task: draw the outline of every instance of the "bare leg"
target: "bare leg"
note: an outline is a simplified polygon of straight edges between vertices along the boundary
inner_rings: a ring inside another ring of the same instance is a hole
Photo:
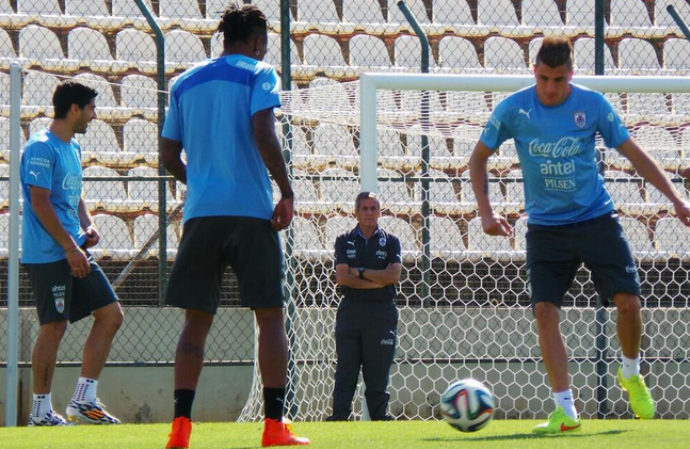
[[[545,302],[538,302],[535,307],[535,316],[537,321],[540,347],[548,375],[551,383],[552,391],[557,392],[565,391],[569,389],[568,362],[566,350],[560,330],[560,319],[559,310],[555,305]]]
[[[190,390],[195,391],[197,386],[198,380],[203,367],[205,342],[213,321],[213,314],[191,309],[186,309],[185,318],[185,323],[177,347],[175,361],[175,390]]]
[[[46,394],[50,393],[53,376],[56,362],[58,347],[67,327],[67,321],[59,321],[57,322],[51,322],[40,326],[39,332],[33,350],[32,356],[33,394]]]
[[[287,377],[287,372],[288,346],[283,313],[283,308],[277,307],[273,308],[259,308],[255,310],[258,327],[259,336],[258,341],[259,346],[258,348],[259,366],[262,378],[263,384],[265,388],[285,388]]]
[[[97,380],[107,360],[111,347],[115,335],[123,323],[124,316],[121,308],[119,302],[114,302],[93,312],[94,319],[94,323],[84,345],[83,354],[83,362],[81,372],[81,377]]]
[[[640,344],[642,332],[642,322],[640,310],[641,309],[640,298],[635,295],[627,293],[618,293],[614,295],[614,302],[616,305],[618,313],[617,324],[617,333],[621,347],[624,356],[633,359],[638,357],[640,350]]]

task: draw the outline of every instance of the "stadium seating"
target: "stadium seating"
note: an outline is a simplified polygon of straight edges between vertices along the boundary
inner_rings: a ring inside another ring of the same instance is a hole
[[[112,10],[114,16],[133,17],[143,17],[138,6],[134,1],[130,0],[112,0]],[[151,4],[151,0],[144,0],[144,2],[153,15],[155,11]]]
[[[334,2],[331,0],[300,0],[298,4],[299,10],[298,16],[298,21],[313,24],[336,23],[340,21],[337,14]]]
[[[22,92],[22,96],[25,104],[39,106],[44,110],[52,109],[52,97],[55,89],[60,82],[60,79],[54,75],[48,73],[35,71],[28,71],[23,75]]]
[[[685,259],[690,258],[690,230],[685,226],[675,217],[666,217],[658,220],[655,230],[655,237],[660,251],[668,257],[679,257]]]
[[[357,195],[360,191],[360,184],[359,179],[353,173],[342,169],[336,168],[325,170],[318,175],[317,179],[320,184],[321,193],[324,201],[330,204],[333,209],[340,209],[347,212],[352,212],[354,209],[354,201]]]
[[[143,120],[138,118],[133,118],[126,123],[123,128],[123,151],[130,153],[135,153],[146,156],[150,155],[157,156],[158,150],[158,128],[156,124],[147,120]]]
[[[157,236],[159,228],[159,216],[154,214],[144,214],[135,218],[133,222],[133,230],[134,242],[133,249],[140,250],[154,234]],[[179,244],[179,227],[177,222],[171,222],[166,229],[166,245],[167,259],[174,260]],[[149,253],[152,256],[157,257],[159,248],[158,239],[150,248]]]
[[[269,33],[268,38],[268,51],[264,59],[264,61],[275,66],[281,66],[282,54],[281,37],[279,34]],[[295,65],[301,63],[297,49],[297,47],[291,39],[290,44],[290,52],[291,64]],[[216,47],[216,51],[222,52],[222,39],[217,39],[220,43],[219,47]]]
[[[449,36],[441,39],[439,43],[439,67],[446,69],[454,69],[466,71],[469,69],[481,69],[481,65],[477,55],[476,49],[470,40],[460,37]]]
[[[594,38],[582,37],[575,41],[573,50],[575,61],[575,67],[579,74],[594,74],[595,66],[595,45]],[[605,68],[610,69],[614,67],[614,63],[610,48],[606,45],[604,46],[605,60]]]
[[[107,16],[109,15],[107,6],[105,0],[65,0],[65,11],[67,15],[82,16]]]
[[[9,35],[4,29],[0,29],[0,66],[4,68],[8,68],[10,63],[17,58],[16,53],[13,47],[11,39]]]
[[[349,40],[350,50],[350,61],[352,66],[369,67],[391,67],[392,64],[384,41],[377,37],[368,35],[358,35]]]
[[[480,24],[492,26],[500,25],[505,26],[516,26],[520,25],[513,5],[510,0],[495,0],[487,2],[478,2],[478,15]]]
[[[509,237],[499,236],[491,236],[483,232],[481,218],[478,217],[470,220],[468,224],[468,251],[475,254],[470,254],[470,257],[481,258],[487,257],[495,259],[499,259],[510,258],[516,254],[513,248]]]
[[[357,224],[356,219],[351,216],[344,216],[336,215],[328,218],[328,219],[325,225],[325,246],[329,249],[333,248],[336,239],[339,235],[350,232]],[[351,201],[354,203],[354,196]]]
[[[529,219],[526,217],[520,217],[513,225],[513,234],[518,252],[524,257],[526,249],[526,235],[528,227],[527,223]]]
[[[116,56],[118,60],[131,62],[140,72],[149,75],[154,75],[156,71],[157,50],[153,37],[142,31],[130,29],[126,29],[116,33]]]
[[[523,21],[526,25],[535,26],[539,28],[547,27],[559,27],[563,25],[558,9],[558,7],[554,0],[524,0],[522,4],[523,17]]]
[[[9,198],[9,180],[0,181],[0,205],[3,209],[8,206],[7,202]],[[9,164],[2,163],[0,166],[0,178],[6,177],[9,178],[10,174],[10,168]]]
[[[251,3],[257,6],[266,16],[269,21],[280,21],[280,3],[272,0],[252,0]],[[296,20],[292,15],[292,9],[291,12],[291,20]],[[227,6],[227,1],[224,5]],[[221,8],[224,9],[224,7]]]
[[[645,3],[641,1],[619,0],[611,0],[610,4],[611,10],[611,26],[632,27],[650,27],[652,24],[647,12]]]
[[[18,0],[18,12],[27,14],[32,16],[49,15],[61,15],[61,9],[58,0]]]
[[[135,109],[139,113],[141,113],[148,118],[154,118],[157,114],[158,94],[156,81],[152,78],[141,75],[128,75],[122,79],[121,88],[121,103],[123,107]]]
[[[527,65],[525,61],[524,52],[516,41],[503,37],[489,37],[485,42],[485,48],[484,52],[485,60],[485,67],[495,70],[500,73],[527,73]]]
[[[407,0],[405,3],[416,20],[421,24],[428,24],[430,21],[425,8],[425,2],[422,0]],[[398,6],[398,0],[388,0],[388,6],[389,22],[392,23],[407,24],[408,22],[404,15]]]
[[[178,30],[174,30],[168,32],[165,36],[165,54],[166,64],[171,63],[177,70],[185,69],[208,58],[208,56],[199,37],[187,31]]]
[[[195,0],[160,0],[160,17],[193,19],[199,19],[203,18],[199,9],[199,3]]]
[[[663,50],[664,66],[680,75],[684,75],[688,73],[688,66],[687,61],[690,60],[690,47],[687,40],[671,38],[664,43]]]
[[[612,198],[615,207],[620,207],[626,204],[644,202],[641,190],[641,182],[639,178],[633,177],[625,173],[616,171],[607,171],[605,175],[605,186]]]
[[[421,43],[417,37],[409,36],[400,36],[395,41],[395,66],[416,69],[421,68]],[[436,67],[436,62],[431,52],[429,53],[429,67]]]
[[[304,64],[314,66],[323,69],[330,66],[345,66],[346,64],[340,47],[337,41],[333,38],[325,35],[315,34],[310,34],[304,40]]]
[[[590,0],[570,0],[566,2],[566,10],[567,24],[573,26],[587,28],[594,28],[595,16],[594,9]]]
[[[472,17],[469,6],[466,1],[450,0],[436,0],[433,2],[434,24],[463,25],[471,25],[477,23]]]
[[[111,74],[114,73],[122,73],[128,70],[131,65],[126,61],[115,61],[112,55],[105,36],[99,32],[95,30],[87,28],[76,28],[69,31],[68,36],[68,58],[75,60],[80,61],[82,66],[87,66],[95,72]]]
[[[674,7],[678,14],[687,21],[690,16],[690,5],[684,0],[657,0],[654,2],[656,23],[659,27],[669,28],[669,32],[678,36],[682,35],[673,17],[668,12],[666,8],[670,5]]]
[[[154,180],[134,180],[128,181],[129,197],[133,202],[133,206],[137,209],[147,209],[155,212],[159,211],[158,181]],[[158,177],[158,171],[150,167],[137,167],[132,169],[128,172],[128,176],[133,178],[142,177]],[[166,186],[165,190],[166,194],[166,204],[168,211],[175,206],[176,201],[170,189]]]
[[[658,74],[660,68],[654,48],[650,42],[642,39],[632,38],[625,38],[620,41],[619,46],[619,68],[631,70],[631,74],[635,74],[641,72],[645,74]]]
[[[404,218],[400,218],[393,216],[382,216],[379,220],[379,227],[397,236],[400,240],[403,258],[417,258],[421,253],[420,249],[421,245],[419,240],[417,237],[417,233],[409,220]]]
[[[8,258],[9,252],[9,236],[10,220],[10,216],[9,212],[0,214],[0,260]],[[20,241],[21,239],[21,215],[20,217],[20,224],[19,229]]]
[[[100,166],[85,167],[82,174],[83,178],[91,177],[100,179],[88,180],[84,178],[83,185],[83,197],[87,204],[90,210],[98,208],[102,208],[110,212],[122,212],[130,210],[130,203],[122,180],[108,180],[108,178],[117,177],[121,175],[112,169]]]
[[[288,235],[292,236],[295,251],[298,256],[311,258],[318,257],[325,257],[331,253],[323,243],[318,228],[318,224],[315,219],[310,219],[300,216],[295,216],[290,227],[293,232],[282,232],[281,239],[284,247],[287,245]],[[332,247],[334,241],[329,244]]]
[[[345,0],[343,3],[343,22],[361,24],[378,24],[385,23],[386,19],[383,15],[382,11],[378,3],[368,0]]]
[[[445,259],[450,258],[464,258],[464,252],[466,250],[461,231],[456,222],[452,219],[448,217],[442,217],[432,216],[430,219],[430,227],[431,249],[433,257],[441,257]]]
[[[92,216],[94,224],[99,230],[100,237],[100,241],[98,245],[89,249],[96,259],[107,258],[111,258],[114,260],[129,260],[136,252],[133,242],[132,231],[126,222],[117,216],[106,214],[97,214]]]

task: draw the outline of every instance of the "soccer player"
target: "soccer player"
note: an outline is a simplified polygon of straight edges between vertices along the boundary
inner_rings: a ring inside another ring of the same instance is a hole
[[[265,421],[262,446],[307,445],[310,440],[293,435],[289,421],[283,418],[288,354],[283,308],[283,257],[278,232],[290,225],[293,214],[293,192],[290,185],[280,143],[275,132],[274,108],[280,106],[277,71],[262,61],[267,51],[267,18],[256,6],[232,4],[223,14],[219,26],[224,36],[224,50],[220,57],[208,60],[184,72],[171,89],[169,107],[162,134],[161,159],[166,169],[188,187],[184,213],[183,235],[167,288],[166,303],[185,309],[185,321],[176,352],[175,367],[175,408],[173,425],[167,448],[188,448],[191,431],[191,409],[204,357],[204,345],[219,303],[222,276],[228,264],[237,276],[242,306],[253,308],[258,326],[258,358],[264,389]],[[280,190],[281,198],[273,208],[269,171]],[[181,160],[181,150],[186,150],[187,162]]]
[[[581,430],[581,424],[569,384],[567,355],[559,324],[560,306],[582,262],[591,270],[599,297],[604,305],[615,304],[618,313],[617,332],[622,351],[622,364],[618,371],[619,382],[628,395],[634,415],[651,420],[655,414],[655,404],[640,373],[640,342],[642,330],[639,275],[628,242],[596,164],[595,136],[598,131],[608,147],[615,148],[630,160],[638,173],[668,197],[673,204],[678,218],[688,226],[690,209],[652,158],[631,139],[625,126],[603,95],[572,83],[573,68],[571,42],[565,37],[546,37],[537,55],[534,70],[536,84],[513,94],[498,105],[487,123],[471,157],[470,168],[473,189],[477,198],[484,232],[490,235],[509,236],[513,231],[506,219],[493,211],[489,200],[486,161],[505,140],[514,139],[523,172],[528,219],[527,244],[527,270],[531,290],[531,300],[538,328],[540,346],[556,405],[548,421],[535,427],[534,432],[551,434]]]
[[[401,244],[396,236],[378,227],[381,212],[379,200],[375,194],[362,191],[355,199],[355,213],[358,223],[354,229],[337,237],[335,244],[336,279],[345,297],[338,307],[335,332],[336,338],[336,350],[338,358],[333,396],[333,413],[326,421],[346,421],[350,416],[359,373],[361,368],[366,386],[365,394],[371,421],[387,421],[393,418],[387,414],[389,395],[387,391],[389,372],[395,353],[397,334],[398,312],[393,299],[397,296],[395,284],[399,283],[402,269]]]
[[[49,127],[34,134],[25,146],[20,165],[20,172],[24,203],[22,239],[23,243],[22,262],[28,273],[35,300],[40,326],[32,354],[33,402],[29,426],[60,426],[66,424],[65,418],[53,411],[51,400],[51,387],[59,345],[67,327],[67,320],[73,323],[93,314],[94,323],[84,345],[81,373],[73,396],[66,410],[68,419],[96,424],[120,424],[119,420],[107,413],[96,397],[99,376],[106,362],[114,336],[123,322],[123,313],[111,285],[87,249],[97,244],[100,237],[82,198],[81,147],[73,137],[76,133],[84,134],[90,122],[96,118],[95,90],[73,81],[67,81],[57,86],[53,96],[54,118]]]

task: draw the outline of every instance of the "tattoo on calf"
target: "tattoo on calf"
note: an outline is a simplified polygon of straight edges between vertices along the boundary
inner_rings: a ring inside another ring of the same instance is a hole
[[[195,346],[191,344],[185,343],[187,344],[181,344],[179,347],[180,352],[186,355],[191,355],[203,359],[204,355],[204,349],[200,347]]]

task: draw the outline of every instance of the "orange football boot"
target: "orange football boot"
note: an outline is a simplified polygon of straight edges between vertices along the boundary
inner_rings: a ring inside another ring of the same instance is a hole
[[[285,418],[278,420],[266,418],[262,442],[262,447],[279,446],[309,445],[311,441],[307,438],[299,437],[294,434],[289,420]]]
[[[181,416],[174,419],[172,426],[172,430],[169,436],[169,440],[166,449],[189,449],[189,443],[192,427],[192,423],[190,419],[186,417]]]

